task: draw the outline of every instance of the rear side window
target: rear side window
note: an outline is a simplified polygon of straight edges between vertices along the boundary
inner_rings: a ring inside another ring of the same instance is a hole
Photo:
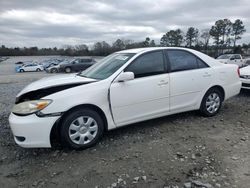
[[[207,64],[198,58],[196,58],[197,60],[198,68],[207,68],[209,66]]]
[[[132,72],[135,74],[135,78],[139,78],[142,77],[155,75],[164,73],[165,72],[163,55],[162,51],[157,51],[153,52],[147,53],[139,57],[133,62],[124,70],[127,72]]]
[[[194,55],[190,53],[183,50],[168,50],[167,52],[168,58],[170,62],[171,68],[171,72],[175,72],[180,71],[189,70],[201,68],[205,68],[209,66],[208,65]]]

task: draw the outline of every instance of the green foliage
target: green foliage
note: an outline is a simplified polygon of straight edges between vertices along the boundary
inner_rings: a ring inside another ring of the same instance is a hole
[[[177,30],[171,30],[167,32],[167,33],[163,35],[160,41],[160,44],[163,46],[181,46],[181,45],[183,41],[183,36],[182,32],[183,33],[180,29],[175,29]]]
[[[236,45],[236,41],[240,39],[241,39],[241,34],[242,36],[245,31],[246,33],[245,26],[244,27],[243,22],[241,20],[237,19],[232,25],[232,30],[231,35],[234,36],[234,48]]]
[[[197,43],[199,34],[199,30],[198,29],[193,27],[189,27],[186,33],[185,38],[186,43],[188,47],[192,47],[195,42]]]

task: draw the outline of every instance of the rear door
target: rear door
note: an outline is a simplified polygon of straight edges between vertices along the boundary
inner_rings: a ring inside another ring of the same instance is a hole
[[[81,66],[81,62],[80,59],[75,59],[75,60],[72,64],[71,69],[72,67],[72,71],[78,71],[79,70]]]
[[[235,61],[237,65],[242,66],[244,65],[244,63],[242,59],[241,55],[237,54],[235,56]]]
[[[32,70],[33,68],[33,64],[27,64],[29,65],[25,65],[25,71],[29,72],[30,71],[34,71]]]
[[[135,79],[130,81],[122,82],[112,82],[110,89],[110,94],[111,104],[114,120],[117,125],[118,126],[143,120],[162,115],[168,113],[169,109],[169,76],[167,72],[166,74],[165,58],[161,50],[144,54],[140,56],[127,67],[124,71],[131,72],[135,73]]]
[[[81,62],[82,62],[81,65],[81,70],[84,70],[91,66],[93,63],[92,64],[92,59],[86,58],[87,59],[82,59]]]
[[[191,108],[197,104],[199,98],[200,92],[201,92],[207,89],[212,81],[213,77],[213,69],[209,67],[206,63],[192,53],[185,50],[179,50],[166,50],[167,59],[169,60],[171,72],[169,75],[170,83],[170,111],[183,111],[187,108]]]

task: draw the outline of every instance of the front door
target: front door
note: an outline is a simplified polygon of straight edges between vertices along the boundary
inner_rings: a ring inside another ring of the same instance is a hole
[[[161,50],[144,54],[140,56],[123,71],[132,72],[135,74],[135,79],[133,80],[122,82],[114,82],[111,84],[110,91],[111,106],[114,119],[117,126],[120,126],[125,124],[137,122],[143,120],[149,119],[153,117],[158,117],[169,112],[169,76],[166,72],[166,68],[163,53]]]

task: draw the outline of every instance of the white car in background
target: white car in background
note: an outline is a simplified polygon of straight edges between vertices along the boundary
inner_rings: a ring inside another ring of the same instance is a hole
[[[28,63],[30,64],[25,64],[17,68],[17,72],[39,72],[44,70],[43,66],[36,63]]]
[[[242,82],[242,88],[245,89],[250,89],[250,65],[245,67],[244,67],[240,69],[240,78]]]
[[[240,54],[226,54],[222,55],[216,58],[219,62],[227,64],[235,64],[239,66],[239,67],[243,67],[245,65],[245,61]]]
[[[63,146],[78,149],[82,149],[95,145],[100,139],[105,131],[117,128],[125,125],[182,112],[194,110],[199,110],[203,116],[213,116],[217,114],[221,108],[222,102],[239,93],[241,88],[241,83],[237,66],[219,63],[214,59],[204,54],[194,50],[183,48],[174,48],[156,47],[154,48],[143,48],[126,50],[114,53],[103,59],[86,70],[77,74],[61,75],[44,78],[29,85],[22,90],[16,97],[16,103],[9,117],[9,121],[16,143],[23,147],[51,147],[51,139],[54,135],[58,135]]]

